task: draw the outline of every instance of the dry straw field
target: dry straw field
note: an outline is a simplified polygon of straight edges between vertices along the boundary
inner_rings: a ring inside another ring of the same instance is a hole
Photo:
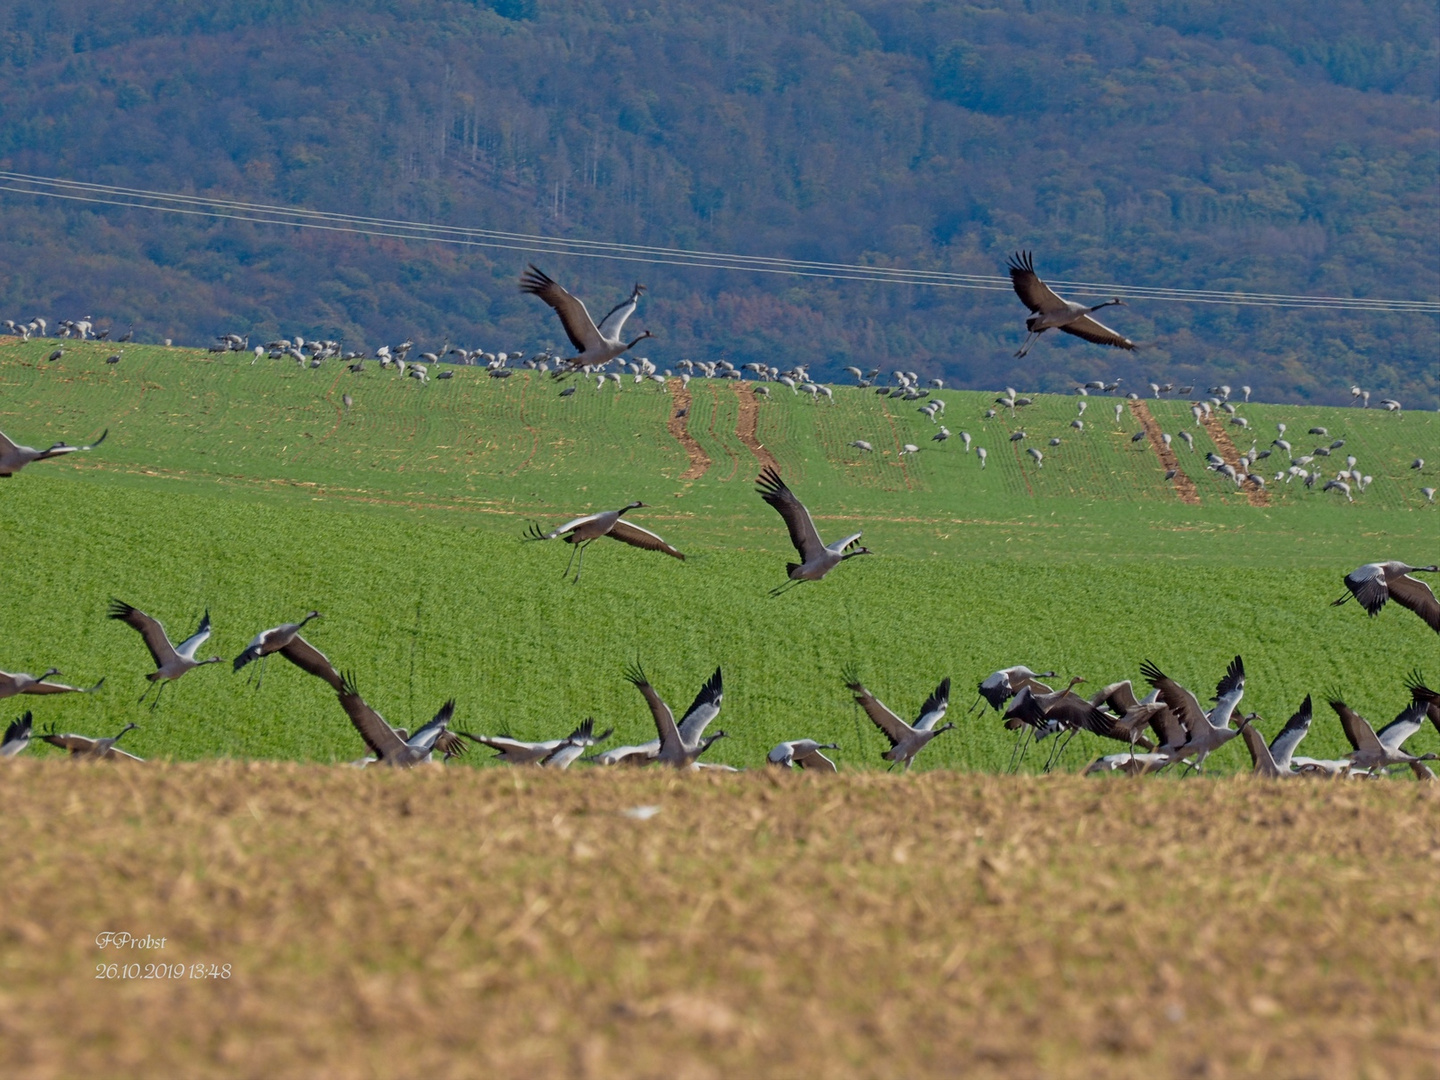
[[[1440,792],[1432,784],[1211,781],[1141,782],[935,773],[717,776],[419,769],[404,774],[284,763],[150,764],[143,769],[18,760],[3,771],[0,802],[7,840],[0,942],[0,1072],[9,1077],[129,1076],[1024,1077],[1434,1077],[1440,1069]],[[166,939],[158,950],[96,946],[107,930]],[[119,974],[159,964],[179,979],[96,978],[107,963]]]

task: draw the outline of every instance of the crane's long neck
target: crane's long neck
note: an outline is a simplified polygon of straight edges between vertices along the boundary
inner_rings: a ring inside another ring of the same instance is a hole
[[[1093,312],[1107,306],[1118,305],[1123,302],[1117,298],[1113,298],[1109,300],[1093,306],[1089,308],[1089,311]]]

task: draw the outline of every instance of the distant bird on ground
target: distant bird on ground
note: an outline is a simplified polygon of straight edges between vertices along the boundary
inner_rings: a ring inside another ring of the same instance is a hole
[[[1428,584],[1408,575],[1418,572],[1440,572],[1440,565],[1414,567],[1397,561],[1367,564],[1348,574],[1343,580],[1348,592],[1333,602],[1334,606],[1341,606],[1353,596],[1373,618],[1391,598],[1415,613],[1436,632],[1440,632],[1440,604]]]
[[[123,350],[120,350],[106,358],[105,363],[108,365],[118,365],[123,356]]]
[[[44,450],[37,450],[33,448],[16,444],[0,432],[0,478],[8,478],[27,465],[38,461],[42,461],[76,452],[92,450],[103,443],[108,433],[107,428],[94,443],[84,446],[71,446],[64,443],[56,443]]]
[[[378,763],[389,766],[408,767],[427,761],[437,748],[448,756],[463,752],[463,743],[448,728],[455,706],[453,698],[446,702],[432,720],[408,739],[405,730],[392,728],[381,716],[363,700],[354,684],[353,674],[347,673],[342,680],[338,697],[342,707]]]
[[[593,718],[588,718],[564,738],[535,742],[527,742],[507,736],[478,736],[462,731],[456,733],[497,751],[493,760],[515,765],[547,765],[551,767],[565,768],[588,747],[602,742],[610,736],[613,729],[595,737]],[[573,749],[573,754],[561,753]]]
[[[311,620],[322,617],[318,611],[311,611],[298,623],[286,624],[264,631],[257,635],[233,662],[233,671],[237,672],[254,660],[268,657],[272,653],[283,650],[293,642],[299,639],[299,631]],[[332,681],[329,671],[321,675],[339,690],[341,681],[337,675]],[[264,666],[262,662],[257,689],[263,679]],[[308,659],[304,649],[297,654]],[[305,643],[305,649],[313,650]]]
[[[772,598],[801,581],[819,581],[849,557],[872,554],[867,548],[861,547],[850,550],[863,534],[858,532],[829,545],[823,543],[808,511],[772,467],[766,467],[759,478],[757,490],[763,500],[780,514],[786,523],[790,539],[802,561],[798,563],[787,563],[788,582],[771,591]]]
[[[139,727],[133,722],[128,724],[113,737],[96,739],[76,734],[57,734],[49,731],[41,736],[42,740],[49,744],[68,751],[72,759],[79,758],[94,760],[106,759],[110,760],[125,759],[139,762],[144,760],[120,749],[116,744],[129,730]]]
[[[576,393],[577,387],[572,385],[561,390],[559,396],[563,398],[571,396]]]
[[[27,748],[31,738],[33,718],[32,712],[28,711],[9,724],[0,743],[0,758],[6,758],[15,756]]]
[[[864,452],[873,452],[873,446],[869,442],[862,440],[855,440],[847,445],[851,447],[856,448]]]
[[[1043,468],[1043,460],[1044,456],[1042,451],[1034,447],[1030,447],[1027,452],[1035,461],[1038,468]]]
[[[838,749],[838,743],[819,743],[811,739],[802,739],[780,743],[767,754],[767,763],[773,766],[834,773],[838,771],[834,762],[820,751],[827,749]]]
[[[574,547],[562,577],[567,576],[579,552],[579,561],[573,581],[577,583],[582,569],[585,549],[595,540],[607,536],[642,550],[659,551],[683,561],[685,556],[657,535],[624,520],[622,516],[630,510],[648,507],[642,502],[636,501],[616,510],[586,515],[571,520],[548,533],[541,532],[537,524],[531,523],[522,539],[526,542],[542,541],[560,538]]]
[[[1412,461],[1410,467],[1411,469],[1418,470],[1423,469],[1425,462],[1423,458],[1417,458]]]
[[[0,671],[0,699],[23,694],[37,695],[67,693],[90,693],[98,690],[105,680],[103,676],[96,684],[88,688],[81,688],[47,681],[51,675],[61,674],[60,669],[51,667],[38,677],[25,673],[17,673],[13,674]]]
[[[987,452],[985,448],[979,447],[976,451],[982,469],[986,468],[987,456]]]
[[[917,445],[907,443],[902,446],[898,456],[912,455],[918,453],[920,449]]]
[[[1106,306],[1122,305],[1123,301],[1116,297],[1091,307],[1065,300],[1048,287],[1035,273],[1031,252],[1015,253],[1009,263],[1009,270],[1015,292],[1033,314],[1026,319],[1027,338],[1015,355],[1022,358],[1042,333],[1053,327],[1091,342],[1131,350],[1135,350],[1135,344],[1129,339],[1092,318],[1091,314]]]
[[[141,696],[138,702],[143,702],[150,692],[158,687],[151,709],[157,708],[165,686],[197,667],[222,661],[219,655],[202,660],[195,659],[196,650],[212,635],[208,608],[194,632],[177,647],[173,646],[160,622],[141,611],[116,599],[112,599],[108,617],[122,621],[140,633],[156,665],[156,670],[145,676],[152,684]]]
[[[891,768],[900,763],[907,772],[920,750],[941,733],[956,726],[952,721],[939,727],[935,726],[944,716],[948,706],[950,680],[947,676],[924,703],[914,725],[908,724],[885,706],[867,690],[853,671],[846,671],[843,676],[846,686],[854,693],[856,701],[891,744],[891,749],[881,756],[892,763]]]
[[[64,349],[62,347],[54,350],[47,357],[47,361],[56,361],[62,358],[64,354]]]
[[[1419,490],[1429,504],[1433,504],[1435,501],[1436,489],[1432,487],[1423,487]]]
[[[1010,433],[1009,441],[1016,442],[1026,439],[1026,435],[1023,429]]]
[[[353,399],[349,392],[342,394],[342,403],[347,413],[353,405]]]
[[[1140,442],[1146,438],[1146,433],[1143,429],[1132,434],[1131,439],[1132,444]]]
[[[717,740],[726,736],[724,730],[709,736],[698,736],[691,742],[686,741],[669,708],[652,686],[640,665],[636,663],[626,669],[625,676],[642,694],[648,704],[657,728],[659,747],[651,760],[680,769],[696,764],[700,756]],[[717,715],[722,689],[719,668],[707,683],[691,709],[692,715],[698,708],[707,711],[712,708]],[[695,726],[703,730],[703,725],[697,720]]]
[[[537,295],[557,312],[568,337],[578,353],[561,361],[575,368],[586,365],[602,365],[622,355],[653,334],[648,330],[627,343],[619,339],[625,323],[635,311],[644,286],[637,283],[628,299],[615,307],[596,326],[583,303],[534,266],[530,265],[520,278],[521,291]]]

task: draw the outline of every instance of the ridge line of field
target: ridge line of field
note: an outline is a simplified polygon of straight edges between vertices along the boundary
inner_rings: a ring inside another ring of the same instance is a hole
[[[1182,469],[1172,447],[1165,442],[1159,425],[1143,401],[1133,400],[1130,404],[1131,411],[1141,423],[1154,450],[1167,470],[1174,470],[1174,487],[1177,495],[1182,502],[1188,505],[1199,505],[1200,501],[1196,484]]]

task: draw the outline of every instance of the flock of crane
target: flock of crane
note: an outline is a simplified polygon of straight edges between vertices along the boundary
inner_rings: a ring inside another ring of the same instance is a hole
[[[1085,771],[1157,772],[1175,765],[1201,770],[1208,755],[1238,735],[1246,741],[1258,776],[1375,776],[1401,765],[1430,780],[1429,754],[1409,755],[1402,748],[1428,715],[1440,733],[1440,697],[1415,674],[1406,683],[1413,699],[1399,718],[1377,732],[1336,695],[1330,700],[1353,750],[1343,760],[1310,759],[1295,754],[1312,721],[1310,697],[1269,745],[1258,733],[1255,714],[1235,715],[1244,690],[1244,666],[1238,655],[1217,686],[1214,709],[1204,710],[1195,696],[1148,662],[1140,668],[1153,690],[1139,700],[1129,679],[1109,685],[1088,700],[1074,692],[1078,677],[1058,691],[1039,680],[1055,676],[1018,666],[999,670],[978,683],[979,695],[1002,714],[1006,728],[1018,734],[1010,768],[1018,768],[1029,746],[1056,737],[1046,768],[1051,769],[1080,730],[1125,744],[1127,750],[1094,759]],[[268,656],[275,654],[330,685],[369,753],[356,764],[414,765],[464,754],[467,740],[490,747],[504,763],[564,769],[609,738],[614,729],[596,735],[592,717],[561,738],[536,743],[451,729],[455,702],[449,701],[415,733],[393,727],[361,697],[352,675],[340,671],[299,633],[320,612],[310,611],[303,619],[260,632],[231,663],[236,672],[259,660],[258,688]],[[561,377],[575,373],[597,376],[597,389],[620,377],[605,370],[652,333],[626,341],[621,336],[645,289],[640,284],[597,324],[579,300],[533,265],[521,277],[521,288],[554,308],[577,354],[560,360],[546,352],[523,363]],[[587,759],[599,765],[667,765],[682,768],[731,768],[700,761],[706,750],[726,732],[705,733],[722,708],[723,678],[718,668],[678,722],[637,662],[624,673],[648,704],[658,735],[651,742],[599,751]],[[857,532],[826,545],[805,505],[769,466],[758,478],[757,494],[781,516],[800,561],[786,564],[786,579],[770,596],[825,577],[852,557],[870,554]],[[1062,299],[1036,275],[1028,252],[1009,264],[1014,289],[1031,312],[1022,357],[1045,330],[1057,329],[1097,343],[1133,350],[1134,343],[1092,318],[1101,307],[1122,304],[1118,298],[1089,307]],[[891,747],[882,758],[907,770],[927,744],[956,725],[943,720],[949,705],[950,679],[945,677],[909,724],[877,699],[851,670],[843,682]],[[1346,576],[1340,605],[1353,596],[1372,617],[1392,598],[1440,633],[1440,602],[1415,572],[1436,572],[1440,567],[1386,562],[1366,565]],[[624,516],[647,505],[636,501],[614,510],[583,515],[547,531],[531,524],[524,540],[561,540],[572,547],[564,574],[578,582],[588,546],[604,537],[683,560],[685,554]],[[175,646],[158,620],[116,599],[108,614],[139,632],[156,666],[147,676],[157,709],[165,687],[195,668],[221,662],[221,657],[196,658],[212,631],[208,610],[191,636]],[[1342,439],[1297,456],[1283,425],[1267,449],[1251,448],[1236,467],[1211,453],[1210,467],[1236,484],[1265,485],[1257,464],[1280,450],[1291,462],[1274,479],[1315,484],[1321,472],[1306,467],[1344,447]],[[456,352],[464,363],[485,363],[493,377],[507,377],[511,356],[446,348],[409,362],[412,341],[376,352],[379,364],[426,383],[431,365]],[[285,339],[254,347],[256,361],[266,354],[314,367],[336,357],[362,372],[366,356],[343,352],[338,342]],[[804,738],[779,743],[766,758],[774,766],[835,772],[834,744]],[[79,758],[140,760],[117,746],[134,723],[105,739],[46,731],[39,737]],[[56,443],[44,451],[16,444],[0,433],[0,477],[9,477],[28,464],[101,446],[105,433],[87,447]],[[85,689],[51,681],[58,668],[37,675],[0,673],[0,697],[94,692],[105,680]],[[818,397],[832,392],[811,381],[803,365],[783,371],[761,364],[747,364],[757,379]],[[1248,429],[1224,385],[1191,406],[1197,425],[1222,411],[1236,428]],[[8,726],[0,756],[13,757],[29,745],[34,717],[28,712]],[[1371,482],[1349,455],[1344,469],[1324,486],[1350,497]],[[897,372],[898,387],[881,386],[877,392],[917,401],[930,395],[913,372]],[[710,365],[681,361],[683,383],[696,371],[709,378],[743,378],[743,370],[722,361]],[[1117,393],[1118,380],[1085,383],[1072,427],[1082,431],[1090,391]],[[60,336],[101,337],[88,317],[61,323]],[[249,338],[227,333],[212,350],[248,353]],[[994,403],[1015,413],[1033,401],[1009,389]],[[636,380],[666,381],[647,360],[629,365]],[[47,330],[43,319],[9,327],[27,337]],[[934,423],[946,406],[937,398],[919,407]],[[869,388],[879,373],[851,369],[860,386]],[[1151,383],[1154,396],[1194,389]],[[1368,407],[1368,394],[1355,386],[1351,396]],[[951,435],[942,424],[933,440],[944,443]],[[1044,451],[1028,449],[1037,466],[1043,467]],[[1399,414],[1399,402],[1386,398],[1381,405]],[[963,430],[959,437],[968,453],[973,439]],[[1182,430],[1178,437],[1194,451],[1192,436]],[[1011,442],[1026,439],[1023,427],[1011,434]],[[1325,439],[1329,432],[1315,426],[1308,433]],[[975,447],[983,469],[987,450]],[[873,452],[863,439],[850,446]]]

